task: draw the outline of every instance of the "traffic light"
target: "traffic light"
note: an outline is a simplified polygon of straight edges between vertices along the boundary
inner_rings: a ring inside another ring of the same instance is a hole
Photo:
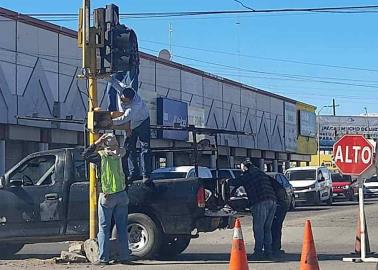
[[[95,26],[100,28],[99,31],[99,36],[104,35],[104,46],[98,46],[97,60],[99,69],[98,70],[99,74],[122,72],[126,72],[132,68],[131,58],[133,44],[132,39],[137,39],[134,31],[124,25],[119,24],[119,11],[118,6],[111,4],[112,5],[107,5],[105,9],[98,9],[95,19]]]
[[[131,48],[131,44],[130,39],[132,30],[123,25],[117,25],[111,29],[111,42],[110,63],[112,73],[121,71],[125,71],[130,70],[131,66],[130,64]]]

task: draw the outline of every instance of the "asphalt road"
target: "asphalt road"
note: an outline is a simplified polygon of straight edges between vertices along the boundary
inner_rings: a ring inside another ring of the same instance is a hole
[[[257,262],[253,261],[249,262],[250,269],[299,269],[299,261],[303,236],[303,229],[306,218],[311,220],[317,252],[321,269],[341,269],[345,270],[354,269],[377,269],[375,263],[350,263],[342,262],[342,257],[350,257],[354,249],[355,228],[358,206],[356,202],[337,202],[331,207],[325,206],[299,207],[294,211],[288,213],[283,232],[283,247],[287,253],[281,260],[272,262],[264,261]],[[142,270],[173,269],[193,269],[197,270],[218,269],[228,269],[232,235],[232,230],[223,230],[201,235],[199,239],[194,239],[187,250],[182,254],[173,260],[165,261],[139,261],[140,265],[134,266],[128,266],[114,265],[106,267],[106,269],[138,269]],[[60,252],[68,247],[67,243],[52,243],[50,244],[37,244],[25,246],[16,256],[13,260],[0,261],[0,269],[99,269],[100,267],[87,264],[54,265],[52,258],[59,256]],[[378,251],[378,203],[378,199],[368,199],[366,205],[366,212],[369,231],[371,250]],[[243,233],[248,254],[253,252],[253,238],[250,217],[243,217],[242,222]]]

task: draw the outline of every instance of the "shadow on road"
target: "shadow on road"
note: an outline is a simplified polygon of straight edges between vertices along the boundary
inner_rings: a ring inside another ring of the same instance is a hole
[[[13,260],[21,260],[32,259],[36,259],[45,260],[54,258],[59,257],[60,257],[60,253],[58,254],[17,254],[10,257],[6,259]]]
[[[208,264],[212,265],[228,263],[230,259],[230,253],[186,253],[178,256],[173,259],[169,259],[156,261],[153,261],[148,264],[157,265],[169,265],[194,264],[204,265]],[[257,263],[272,263],[295,262],[299,262],[301,254],[297,253],[286,253],[279,258],[275,258],[271,260],[262,260],[258,261],[252,260],[249,255],[247,261]],[[350,257],[352,254],[318,254],[318,261],[341,261],[345,257]]]
[[[300,206],[296,207],[293,211],[292,209],[292,212],[296,212],[313,211],[318,211],[329,210],[329,207],[322,207],[306,206]]]

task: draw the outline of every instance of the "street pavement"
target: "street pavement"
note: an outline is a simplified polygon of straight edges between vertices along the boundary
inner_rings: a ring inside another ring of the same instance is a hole
[[[287,253],[284,257],[276,261],[249,261],[249,268],[262,270],[279,269],[299,269],[299,261],[303,236],[304,223],[307,218],[311,220],[315,243],[321,269],[333,269],[354,270],[367,269],[371,270],[378,269],[375,263],[352,263],[342,262],[342,257],[350,257],[354,249],[355,228],[358,206],[356,202],[338,202],[331,206],[317,206],[299,207],[294,211],[288,213],[283,231],[283,247]],[[228,269],[232,237],[232,230],[224,230],[200,235],[200,239],[194,239],[187,250],[182,254],[171,260],[161,261],[139,261],[140,265],[132,266],[114,265],[105,267],[108,269],[130,269],[147,270],[170,269],[192,269],[196,270],[219,269]],[[67,249],[68,243],[51,243],[43,244],[26,245],[12,260],[0,261],[0,270],[15,269],[101,269],[101,267],[88,264],[55,264],[53,258],[59,256],[61,250]],[[378,252],[378,199],[369,199],[366,204],[366,213],[369,231],[371,250]],[[250,217],[243,217],[242,222],[242,228],[248,254],[253,252],[253,237]]]

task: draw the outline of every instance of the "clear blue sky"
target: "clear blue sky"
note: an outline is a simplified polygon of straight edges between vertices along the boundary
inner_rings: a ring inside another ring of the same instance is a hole
[[[320,107],[332,103],[332,97],[341,106],[337,108],[338,115],[360,114],[365,112],[364,107],[370,112],[378,112],[378,13],[352,14],[303,13],[284,15],[273,14],[224,15],[183,18],[127,19],[122,21],[137,31],[141,50],[153,54],[163,48],[168,48],[169,38],[168,30],[170,22],[173,27],[172,46],[173,60],[182,63],[266,90],[306,102]],[[168,0],[125,0],[112,2],[119,6],[121,13],[184,11],[245,9],[233,0],[204,1],[200,0],[180,1]],[[82,1],[10,0],[2,0],[0,6],[22,13],[76,13]],[[378,1],[346,0],[290,0],[270,0],[258,1],[244,0],[243,3],[255,9],[297,8],[334,6],[378,5]],[[76,30],[77,21],[57,21],[53,22]],[[104,7],[109,1],[91,0],[92,8]],[[328,65],[376,70],[372,71],[321,66]],[[331,113],[330,109],[325,108],[321,113]],[[286,60],[309,63],[310,64],[294,63]],[[209,63],[216,63],[221,65],[213,65]],[[197,59],[192,60],[179,57]]]

